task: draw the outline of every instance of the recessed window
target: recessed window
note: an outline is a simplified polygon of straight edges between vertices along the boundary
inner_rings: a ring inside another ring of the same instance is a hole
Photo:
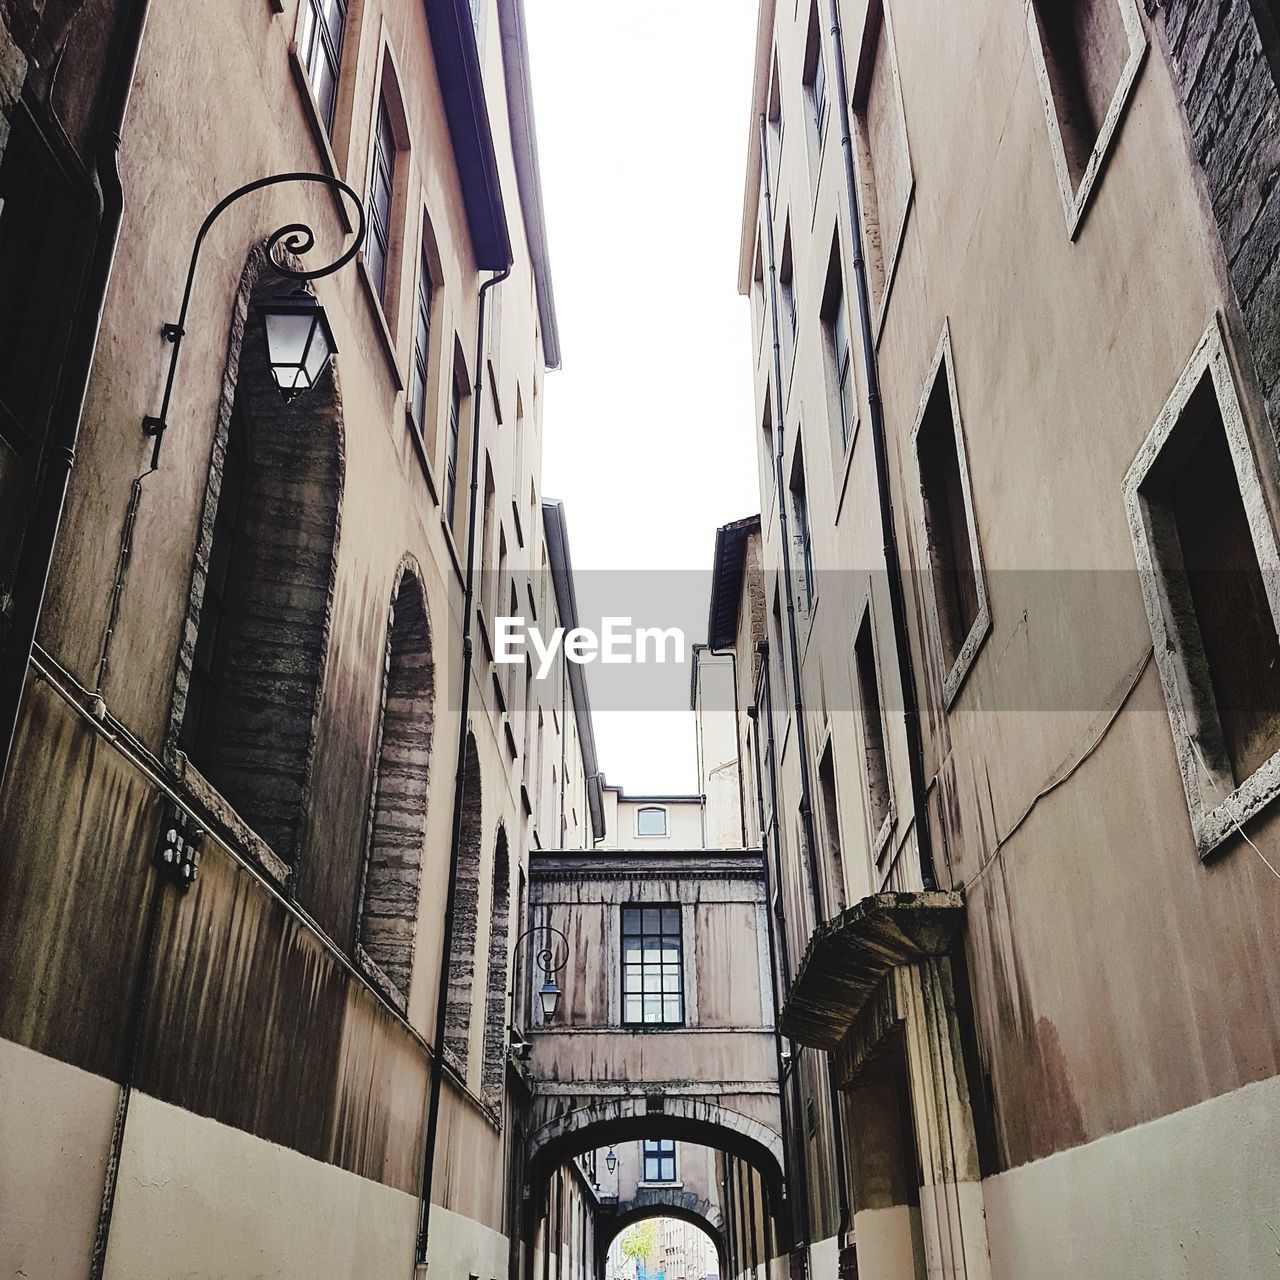
[[[676,1145],[673,1140],[644,1140],[643,1145],[643,1181],[653,1183],[670,1183],[677,1181]]]
[[[784,119],[781,105],[780,82],[776,53],[772,65],[771,87],[766,115],[767,119],[767,143],[770,152],[769,157],[770,168],[776,189],[776,184],[779,173],[784,134]]]
[[[843,889],[844,880],[842,846],[833,744],[829,739],[819,761],[818,772],[821,830],[825,867],[821,895],[825,916],[829,918],[843,909],[845,904]]]
[[[242,411],[237,404],[232,410],[204,592],[184,716],[179,737],[179,747],[203,768],[211,753],[217,707],[227,673],[229,648],[236,631],[238,599],[237,582],[245,535],[246,443]]]
[[[444,510],[446,520],[450,527],[454,525],[457,501],[458,471],[461,434],[462,403],[463,397],[456,373],[451,386],[448,428],[448,436],[446,445],[445,488]]]
[[[794,362],[798,328],[798,317],[794,278],[794,267],[790,228],[788,223],[784,236],[783,251],[778,275],[779,293],[778,301],[782,351],[784,380],[789,381]]]
[[[1027,9],[1032,51],[1043,98],[1053,158],[1069,232],[1074,236],[1109,149],[1146,51],[1146,38],[1134,0],[1031,0]]]
[[[420,440],[424,439],[427,408],[427,388],[429,365],[431,324],[434,295],[434,285],[425,244],[420,257],[416,301],[413,346],[413,365],[410,400],[412,421]]]
[[[811,535],[803,455],[802,450],[797,447],[793,460],[789,490],[791,513],[791,536],[793,544],[793,560],[792,573],[796,596],[796,607],[806,615],[812,612],[816,594],[812,555]]]
[[[646,806],[638,809],[636,816],[636,835],[646,837],[664,837],[668,835],[668,814],[665,808],[657,806]]]
[[[811,9],[805,61],[804,80],[806,103],[808,109],[810,135],[813,154],[820,159],[824,144],[828,121],[829,107],[826,88],[826,72],[818,11],[816,3]]]
[[[299,57],[304,67],[326,131],[332,135],[333,131],[347,13],[346,0],[303,0],[303,10],[298,42]]]
[[[868,286],[876,313],[883,311],[904,233],[913,185],[904,110],[890,25],[882,4],[874,0],[867,15],[863,49],[853,87],[853,117]]]
[[[833,244],[821,315],[831,401],[833,405],[833,441],[837,460],[843,459],[853,439],[857,422],[857,410],[852,359],[852,340],[837,237]]]
[[[628,1024],[680,1025],[684,1021],[681,913],[678,906],[644,907],[622,908],[623,988],[623,1022]]]
[[[397,147],[390,111],[385,96],[379,102],[373,149],[368,206],[368,229],[365,242],[366,264],[376,289],[385,303],[388,299],[389,271],[394,183]]]
[[[765,393],[764,409],[761,424],[761,431],[763,447],[763,463],[760,474],[766,479],[768,489],[771,493],[776,480],[775,445],[772,406],[772,386],[767,386]]]
[[[1125,494],[1155,651],[1199,850],[1204,855],[1280,791],[1280,639],[1277,634],[1280,555],[1221,335],[1216,325],[1206,335],[1125,480]]]
[[[951,702],[990,624],[952,363],[949,331],[945,329],[915,432],[915,440],[924,516],[924,539],[927,546],[937,638],[942,655],[945,702]]]
[[[878,857],[886,845],[888,832],[892,824],[892,808],[881,693],[871,608],[869,602],[857,631],[854,646],[855,675],[860,714],[864,770],[867,789],[871,833],[874,851]]]

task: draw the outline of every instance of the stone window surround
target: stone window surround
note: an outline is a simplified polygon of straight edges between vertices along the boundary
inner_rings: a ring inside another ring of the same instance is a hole
[[[879,689],[884,760],[885,782],[888,798],[886,814],[878,830],[871,830],[872,807],[870,797],[870,783],[864,762],[862,770],[867,817],[867,831],[875,865],[883,877],[888,871],[885,860],[897,818],[893,772],[889,748],[889,737],[884,715],[885,688],[873,599],[872,582],[868,579],[859,603],[853,614],[854,622],[850,652],[851,659],[855,665],[855,684],[856,688],[856,641],[864,623],[868,624],[876,682]],[[857,700],[857,723],[865,757],[865,713],[859,689]]]
[[[1135,0],[1115,0],[1127,35],[1129,52],[1107,111],[1078,185],[1072,181],[1045,54],[1044,38],[1036,8],[1037,0],[1023,0],[1031,50],[1045,115],[1053,161],[1069,238],[1073,242],[1078,234],[1132,94],[1149,46]]]
[[[1280,793],[1280,750],[1243,781],[1210,805],[1202,783],[1206,773],[1195,744],[1194,721],[1218,714],[1211,703],[1189,706],[1184,690],[1190,688],[1186,649],[1175,627],[1168,620],[1168,593],[1150,506],[1142,492],[1143,484],[1173,438],[1178,437],[1182,413],[1206,374],[1211,379],[1270,606],[1273,624],[1280,630],[1280,552],[1242,407],[1222,314],[1218,313],[1209,325],[1124,478],[1123,495],[1158,670],[1198,854],[1202,861]],[[1217,781],[1211,775],[1206,781],[1212,788]]]
[[[212,549],[213,522],[220,494],[230,423],[239,379],[242,350],[256,287],[271,275],[264,244],[256,244],[249,254],[232,303],[227,360],[224,368],[201,514],[197,530],[182,631],[165,734],[164,761],[189,798],[195,801],[228,835],[235,846],[277,889],[290,887],[296,869],[282,857],[239,815],[234,806],[209,782],[178,746],[190,679],[193,648],[198,631],[206,576]],[[327,666],[331,615],[327,615],[320,643],[321,660],[317,681],[317,707],[322,699]],[[339,435],[337,443],[339,466],[345,466],[345,438],[342,432],[341,401],[336,364],[329,372],[334,381]],[[341,539],[342,503],[339,499],[330,566],[330,599],[332,594]],[[313,731],[306,769],[308,787],[316,736]]]
[[[881,236],[880,255],[883,276],[878,298],[875,303],[874,330],[878,344],[883,327],[905,239],[906,230],[914,203],[915,181],[898,60],[889,0],[872,0],[865,10],[861,27],[856,30],[853,48],[858,51],[850,87],[851,107],[851,122],[855,136],[854,154],[862,218],[858,233],[863,239],[864,258],[869,248],[865,232],[865,192],[875,185],[874,173],[868,174],[864,153],[869,153],[863,110],[873,68],[878,30],[873,24],[877,19],[884,24],[893,92],[902,133],[907,182],[901,211],[894,211],[896,222],[892,237]],[[881,214],[880,224],[883,231],[887,221]]]
[[[922,392],[911,437],[918,489],[918,537],[927,559],[930,542],[926,523],[922,476],[920,471],[918,437],[937,379],[945,369],[960,475],[978,602],[977,615],[949,670],[943,673],[942,688],[944,709],[950,709],[984,641],[991,630],[991,612],[976,518],[973,503],[964,427],[958,401],[949,323],[947,318]],[[921,576],[926,582],[933,637],[939,656],[945,655],[939,606],[932,571],[922,571]]]

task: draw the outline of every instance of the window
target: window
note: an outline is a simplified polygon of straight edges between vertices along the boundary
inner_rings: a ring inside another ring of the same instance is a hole
[[[653,1183],[670,1183],[677,1181],[676,1164],[676,1149],[674,1140],[644,1140],[643,1145],[643,1181]]]
[[[914,432],[923,503],[924,539],[928,553],[936,635],[943,660],[945,701],[949,706],[989,628],[990,623],[952,363],[949,329],[945,328],[931,374],[931,382]]]
[[[180,650],[171,724],[173,742],[250,828],[286,863],[292,863],[303,839],[313,751],[326,663],[343,472],[341,411],[333,377],[325,377],[304,401],[283,408],[268,363],[259,305],[293,289],[268,269],[261,249],[252,254],[241,285],[250,302],[234,322],[220,405],[218,433],[206,487],[196,563],[192,573],[185,628],[195,643]]]
[[[766,135],[769,152],[768,159],[771,173],[775,186],[779,175],[784,131],[784,118],[782,113],[779,75],[776,53],[773,60],[770,93],[767,112],[767,131]]]
[[[1031,46],[1045,109],[1051,149],[1070,236],[1075,235],[1112,142],[1147,47],[1135,0],[1031,0],[1027,7]]]
[[[790,494],[792,525],[791,532],[794,562],[792,571],[796,594],[796,607],[801,613],[811,614],[816,597],[816,586],[813,568],[810,523],[808,513],[807,494],[802,450],[797,448],[794,456],[789,490]]]
[[[892,824],[892,807],[880,686],[871,606],[869,601],[857,631],[854,646],[855,679],[860,711],[863,757],[873,849],[878,858],[887,843],[887,837]]]
[[[246,474],[245,431],[241,410],[238,404],[233,407],[228,434],[220,495],[218,500],[197,638],[193,656],[185,711],[179,737],[179,747],[198,764],[207,759],[211,749],[216,711],[227,669],[228,649],[235,630],[237,568],[243,543]]]
[[[783,250],[778,278],[779,284],[779,323],[781,327],[781,337],[784,379],[788,382],[793,368],[798,326],[797,307],[794,285],[793,256],[789,223],[784,234]]]
[[[864,252],[872,305],[878,314],[883,312],[905,229],[913,187],[913,178],[893,38],[888,18],[879,0],[873,0],[867,16],[866,35],[853,89],[853,119],[863,222]]]
[[[434,701],[434,669],[423,586],[415,571],[407,565],[402,571],[392,602],[384,662],[384,680],[367,854],[360,903],[360,946],[392,991],[384,991],[404,1013],[407,1007],[415,944],[427,804]]]
[[[13,107],[7,144],[0,143],[0,349],[0,597],[11,584],[39,468],[49,416],[60,384],[59,372],[76,307],[75,301],[92,229],[90,187],[69,176],[26,106],[19,102]],[[7,624],[0,615],[0,634]]]
[[[664,837],[668,835],[667,809],[657,806],[646,806],[637,810],[636,819],[636,835],[646,837]]]
[[[819,761],[818,776],[823,847],[825,864],[821,896],[826,909],[825,914],[829,917],[843,910],[845,905],[843,861],[833,744],[829,739]]]
[[[684,1021],[681,913],[678,906],[622,908],[624,1024],[680,1025]]]
[[[385,96],[380,98],[374,139],[368,205],[368,230],[365,242],[366,260],[370,276],[384,304],[388,298],[390,250],[395,167],[397,146],[389,108]]]
[[[326,129],[332,136],[347,12],[346,0],[304,0],[298,43],[299,56],[304,68]]]
[[[775,440],[772,407],[772,386],[767,386],[765,394],[765,400],[761,426],[763,449],[763,460],[760,473],[766,479],[768,491],[772,493],[776,480]]]
[[[804,80],[810,124],[810,135],[814,154],[820,158],[824,144],[828,118],[825,64],[818,11],[816,3],[811,10],[805,65]]]
[[[837,459],[842,459],[852,442],[857,421],[857,410],[852,362],[852,343],[839,252],[838,236],[833,244],[821,316],[823,326],[830,390],[835,403],[833,441],[837,446]]]
[[[458,479],[458,468],[461,430],[462,394],[455,374],[452,385],[450,401],[445,476],[445,501],[444,508],[446,521],[452,527],[455,521]]]
[[[1215,324],[1203,339],[1126,478],[1125,494],[1147,612],[1199,852],[1204,856],[1280,791],[1280,640],[1277,636],[1280,555],[1221,334]]]
[[[434,285],[425,245],[420,258],[413,345],[413,365],[411,387],[411,419],[421,441],[425,435],[427,390],[432,306],[434,295]]]

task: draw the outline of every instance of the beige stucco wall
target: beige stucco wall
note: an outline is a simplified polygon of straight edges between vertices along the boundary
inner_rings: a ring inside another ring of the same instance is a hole
[[[967,955],[976,1009],[978,1055],[992,1078],[998,1160],[1014,1166],[1186,1108],[1276,1073],[1277,993],[1263,977],[1280,910],[1261,863],[1239,843],[1208,867],[1197,860],[1157,673],[1149,667],[1123,709],[1118,698],[1150,643],[1122,496],[1122,478],[1204,331],[1221,311],[1236,344],[1237,380],[1266,486],[1273,496],[1277,459],[1238,340],[1217,237],[1186,142],[1184,121],[1157,36],[1143,21],[1148,51],[1090,208],[1074,239],[1067,234],[1023,6],[963,0],[940,17],[924,0],[887,0],[895,91],[900,95],[912,180],[888,303],[875,323],[895,517],[906,578],[908,622],[922,706],[935,862],[943,884],[968,885]],[[847,461],[834,456],[819,314],[833,235],[839,234],[852,318],[851,244],[835,104],[822,158],[811,149],[801,75],[810,11],[766,5],[759,66],[766,74],[775,36],[787,133],[774,183],[776,254],[789,216],[800,321],[794,371],[784,389],[787,476],[801,446],[819,588],[814,620],[799,627],[807,735],[813,765],[829,731],[835,749],[843,857],[821,871],[836,901],[918,884],[905,735],[887,599],[863,368],[855,341],[861,423]],[[945,708],[911,432],[946,325],[993,623],[953,704]],[[875,625],[896,821],[884,862],[873,859],[849,641],[868,595]],[[797,955],[813,923],[808,876],[797,836],[797,730],[789,700],[777,702],[788,911]],[[758,416],[773,372],[766,292],[752,286],[758,192],[752,148],[742,283],[752,295]],[[765,581],[781,563],[775,482],[759,431]],[[846,49],[856,59],[868,5],[854,0],[841,6]],[[1044,788],[1082,757],[1088,760],[1015,833],[1014,824]],[[1276,847],[1275,814],[1265,813],[1250,834],[1269,857]]]
[[[111,1130],[115,1119],[118,1091],[109,1081],[0,1037],[0,1221],[0,1257],[11,1274],[60,1280],[86,1276],[92,1250]]]

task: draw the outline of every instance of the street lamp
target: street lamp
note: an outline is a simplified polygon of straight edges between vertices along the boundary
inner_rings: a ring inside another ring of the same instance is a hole
[[[606,1154],[605,1161],[606,1167],[609,1173],[613,1174],[616,1170],[618,1162],[618,1157],[612,1145]]]
[[[535,959],[544,976],[544,980],[538,992],[538,996],[544,1023],[553,1021],[557,1012],[561,990],[554,976],[566,966],[569,955],[569,942],[564,933],[550,925],[543,924],[533,926],[526,930],[517,938],[513,950],[517,950],[522,942],[534,934],[543,933],[550,935],[549,944],[537,952]],[[555,938],[563,944],[563,954],[557,963],[555,959]],[[514,1012],[514,987],[511,994],[512,1007]]]
[[[264,324],[272,376],[286,403],[314,386],[325,370],[337,346],[322,305],[308,290],[300,286],[288,297],[259,305],[257,311]]]
[[[353,241],[338,259],[317,269],[294,268],[276,256],[277,245],[294,258],[307,254],[315,245],[315,233],[304,223],[290,223],[274,231],[266,243],[266,259],[276,275],[301,282],[322,278],[339,270],[354,257],[364,240],[367,217],[356,190],[335,176],[306,172],[289,172],[260,179],[241,186],[217,203],[202,222],[193,245],[178,320],[162,326],[162,335],[172,346],[160,413],[143,417],[144,434],[155,440],[150,470],[156,470],[165,430],[200,252],[212,224],[232,204],[252,192],[283,183],[317,183],[343,192],[353,202],[359,218]],[[287,401],[316,384],[336,350],[332,331],[319,301],[300,284],[291,296],[259,306],[258,312],[264,323],[272,376]]]

